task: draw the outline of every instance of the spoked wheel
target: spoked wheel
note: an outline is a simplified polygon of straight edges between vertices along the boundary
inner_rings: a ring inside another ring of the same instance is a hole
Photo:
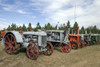
[[[62,43],[61,46],[61,51],[64,53],[69,53],[71,49],[71,46],[69,42],[68,44]]]
[[[85,40],[82,40],[81,42],[83,45],[83,47],[87,46],[87,44]]]
[[[86,42],[86,46],[89,46],[90,45],[89,42],[90,41],[84,40]]]
[[[39,54],[39,50],[38,46],[34,43],[30,43],[27,48],[27,55],[30,59],[35,60],[37,59]]]
[[[12,54],[16,53],[18,48],[17,45],[15,37],[13,34],[7,34],[5,37],[4,43],[5,45],[5,50],[8,54]]]
[[[47,42],[47,46],[44,48],[47,48],[47,50],[43,52],[43,54],[48,56],[52,55],[53,51],[53,47],[51,43],[49,42]]]
[[[71,42],[71,45],[72,49],[77,49],[78,47],[78,43],[74,42]]]

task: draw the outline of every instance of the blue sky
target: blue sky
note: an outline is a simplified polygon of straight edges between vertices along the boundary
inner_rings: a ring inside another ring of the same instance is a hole
[[[27,27],[29,22],[33,23],[32,24],[32,27],[35,27],[38,21],[43,26],[49,22],[54,26],[56,25],[59,20],[59,25],[65,23],[69,20],[71,21],[71,26],[73,25],[75,20],[74,20],[75,4],[76,6],[76,20],[79,24],[80,27],[83,26],[87,27],[93,25],[97,25],[98,28],[100,28],[100,1],[98,0],[0,0],[0,29],[7,28],[7,26],[13,24],[11,23],[16,23],[18,27],[19,26],[23,24],[25,24]]]

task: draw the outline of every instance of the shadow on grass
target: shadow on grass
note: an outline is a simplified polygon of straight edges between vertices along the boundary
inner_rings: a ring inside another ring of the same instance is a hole
[[[55,45],[54,50],[58,50],[56,51],[61,52],[61,47],[60,46],[56,46]]]

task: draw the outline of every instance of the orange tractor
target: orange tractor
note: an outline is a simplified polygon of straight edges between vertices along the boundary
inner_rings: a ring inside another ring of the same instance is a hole
[[[78,47],[82,48],[83,46],[83,44],[81,40],[81,35],[79,33],[79,28],[78,26],[77,34],[69,34],[69,41],[70,39],[72,49],[77,49]]]
[[[7,31],[8,30],[2,31],[0,29],[0,40],[1,40]]]

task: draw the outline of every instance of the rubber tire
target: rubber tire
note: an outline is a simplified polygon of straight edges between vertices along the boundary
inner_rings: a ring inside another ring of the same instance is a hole
[[[78,45],[78,43],[76,42],[71,42],[71,48],[73,49],[78,49]],[[72,45],[72,44],[76,44],[77,46],[76,48],[73,48]]]

